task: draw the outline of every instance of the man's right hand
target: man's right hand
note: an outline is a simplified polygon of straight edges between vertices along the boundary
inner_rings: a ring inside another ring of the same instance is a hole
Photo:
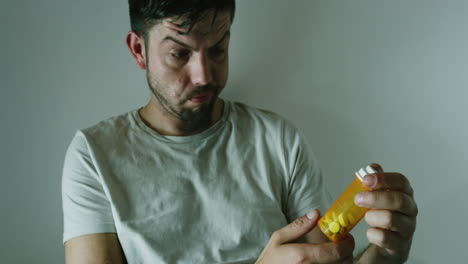
[[[272,264],[279,263],[283,264],[327,263],[353,263],[354,240],[350,234],[342,241],[335,243],[331,242],[316,244],[294,243],[294,241],[300,238],[313,229],[316,225],[320,214],[316,209],[297,219],[288,225],[274,232],[266,246],[255,264]]]

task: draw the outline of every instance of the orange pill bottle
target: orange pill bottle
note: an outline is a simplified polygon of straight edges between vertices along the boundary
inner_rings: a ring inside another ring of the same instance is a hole
[[[364,191],[369,191],[370,189],[364,185],[363,180],[364,176],[376,172],[372,167],[368,166],[364,169],[362,168],[355,173],[355,178],[349,186],[344,191],[321,218],[318,223],[318,225],[321,230],[330,240],[335,242],[344,239],[346,236],[363,217],[370,208],[359,207],[354,202],[354,198],[357,193]]]

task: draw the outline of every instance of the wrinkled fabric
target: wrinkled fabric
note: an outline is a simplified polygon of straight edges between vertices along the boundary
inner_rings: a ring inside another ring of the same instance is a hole
[[[91,127],[77,131],[67,150],[63,169],[62,186],[64,221],[63,242],[87,234],[112,232],[117,234],[128,263],[253,263],[260,254],[273,232],[314,208],[323,210],[329,207],[326,192],[323,186],[321,172],[309,147],[301,133],[285,119],[274,113],[225,100],[222,118],[212,127],[197,135],[180,137],[160,135],[145,124],[136,110],[101,122]]]

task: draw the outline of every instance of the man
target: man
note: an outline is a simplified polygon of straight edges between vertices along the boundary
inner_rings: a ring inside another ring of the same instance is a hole
[[[68,149],[63,172],[64,238],[66,263],[338,263],[352,263],[354,244],[352,235],[337,243],[329,242],[316,226],[320,209],[323,213],[328,207],[320,171],[303,135],[288,122],[276,114],[218,98],[227,81],[230,30],[235,8],[234,0],[178,0],[143,1],[129,0],[132,29],[127,35],[126,43],[138,67],[146,71],[151,97],[149,103],[142,108],[101,122],[89,128],[78,131]],[[385,172],[376,164],[372,164],[379,173],[366,176],[365,183],[374,190],[356,195],[356,204],[371,208],[365,219],[370,226],[367,236],[371,244],[359,258],[359,263],[401,263],[407,259],[416,222],[417,209],[410,184],[402,174]]]

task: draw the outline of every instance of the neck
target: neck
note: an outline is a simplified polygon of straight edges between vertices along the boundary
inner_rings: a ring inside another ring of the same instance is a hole
[[[184,125],[183,121],[166,112],[156,99],[152,96],[148,104],[141,109],[138,112],[144,123],[158,133],[165,136],[188,136],[200,133],[204,131],[214,125],[222,116],[224,105],[224,101],[218,97],[213,108],[211,119],[211,122],[208,127],[203,128],[196,131],[188,131],[184,130]]]

